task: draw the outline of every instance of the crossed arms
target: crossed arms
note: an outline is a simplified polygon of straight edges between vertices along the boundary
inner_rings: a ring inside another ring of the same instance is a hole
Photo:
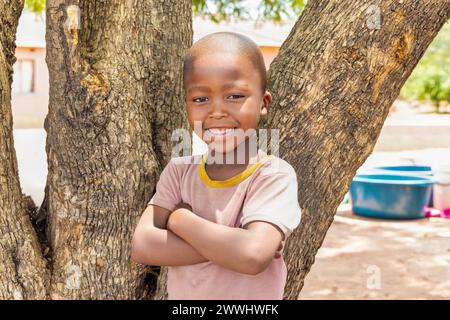
[[[278,258],[281,254],[283,235],[279,229],[270,223],[261,221],[254,221],[248,224],[243,228],[235,228],[217,224],[196,215],[188,207],[178,207],[172,212],[164,208],[154,205],[148,205],[142,215],[133,235],[131,257],[136,262],[150,265],[169,266],[189,265],[209,261],[231,270],[246,274],[255,275],[265,270],[274,257]]]

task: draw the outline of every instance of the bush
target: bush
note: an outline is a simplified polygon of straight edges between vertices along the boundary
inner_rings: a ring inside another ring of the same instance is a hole
[[[413,71],[400,92],[400,98],[407,99],[417,99],[421,100],[428,99],[432,101],[438,113],[442,101],[450,101],[450,23],[446,23],[433,41],[416,67]]]
[[[450,101],[450,82],[448,79],[445,83],[441,74],[435,74],[426,79],[423,81],[418,93],[418,99],[428,99],[432,101],[435,108],[435,112],[439,113],[439,108],[441,104],[441,101]]]

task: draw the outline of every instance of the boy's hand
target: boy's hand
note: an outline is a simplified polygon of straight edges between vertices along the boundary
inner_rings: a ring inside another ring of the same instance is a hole
[[[172,213],[176,211],[176,210],[181,208],[186,209],[190,211],[192,211],[192,207],[188,204],[186,203],[180,202],[173,210],[170,214],[167,220],[166,227],[167,230],[173,231],[170,226],[171,225],[170,221],[171,222]]]
[[[178,209],[183,208],[192,211],[192,207],[189,204],[181,202],[173,209],[172,213]],[[274,256],[275,259],[282,257],[282,250],[284,247],[284,241],[281,241],[279,246]],[[170,219],[171,215],[170,214],[167,223],[167,229],[170,230]]]
[[[192,207],[188,204],[186,203],[180,202],[174,209],[172,212],[180,208],[182,208],[192,211]]]
[[[281,257],[282,255],[282,250],[284,246],[284,241],[281,241],[279,246],[275,254],[274,258],[276,259]]]

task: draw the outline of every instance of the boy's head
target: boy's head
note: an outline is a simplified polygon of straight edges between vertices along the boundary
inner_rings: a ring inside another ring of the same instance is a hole
[[[205,36],[194,44],[186,54],[184,62],[184,86],[186,93],[187,111],[190,124],[194,129],[199,129],[198,125],[201,123],[201,132],[196,130],[203,140],[219,152],[226,152],[234,150],[246,138],[242,135],[249,129],[255,129],[261,116],[266,116],[272,97],[266,89],[266,70],[262,54],[256,44],[249,38],[239,34],[227,32],[220,32]]]

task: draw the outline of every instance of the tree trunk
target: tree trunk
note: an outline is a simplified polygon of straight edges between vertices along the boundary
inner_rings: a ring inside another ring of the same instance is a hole
[[[39,214],[47,219],[47,240],[51,249],[48,268],[21,197],[11,130],[10,92],[15,30],[22,6],[21,2],[0,0],[4,12],[1,16],[0,89],[1,121],[0,134],[0,227],[0,298],[107,299],[165,298],[165,278],[160,276],[158,293],[153,297],[155,282],[152,269],[129,262],[132,232],[154,189],[160,173],[170,157],[172,129],[187,127],[182,86],[182,63],[184,50],[192,44],[191,0],[156,1],[47,0],[47,59],[50,75],[49,113],[46,119],[48,172],[45,200]],[[303,213],[302,225],[288,240],[285,256],[289,270],[285,299],[296,299],[337,208],[358,168],[372,151],[390,106],[408,76],[437,32],[449,16],[450,1],[431,0],[376,1],[382,18],[379,30],[375,27],[373,3],[365,0],[329,1],[311,0],[283,46],[269,72],[269,86],[275,98],[267,126],[280,129],[280,155],[295,167],[299,180],[299,198]]]
[[[184,52],[192,42],[191,5],[190,0],[102,1],[83,0],[77,1],[47,0],[47,63],[49,68],[50,88],[49,112],[44,124],[47,134],[48,173],[46,199],[43,205],[48,211],[48,235],[52,256],[51,299],[125,299],[148,298],[154,289],[156,278],[151,276],[149,268],[132,263],[130,259],[131,238],[137,222],[153,192],[160,173],[171,156],[171,134],[174,128],[187,128],[182,81],[182,67]]]
[[[301,225],[288,240],[285,257],[289,270],[284,299],[297,299],[305,278],[313,263],[338,206],[349,187],[353,176],[372,151],[392,103],[398,95],[402,86],[434,37],[450,16],[450,0],[415,0],[393,1],[353,0],[339,1],[310,0],[269,70],[269,89],[274,95],[274,107],[269,113],[268,128],[280,128],[280,155],[296,169],[299,181],[299,199],[303,214]],[[377,19],[378,11],[380,15],[379,25]]]
[[[40,247],[22,196],[18,173],[17,161],[14,147],[12,129],[11,94],[12,72],[12,66],[15,61],[15,42],[18,20],[23,8],[23,0],[0,0],[0,126],[0,299],[42,299],[46,297],[46,287],[48,283],[48,278],[46,270],[46,263],[41,253]]]

